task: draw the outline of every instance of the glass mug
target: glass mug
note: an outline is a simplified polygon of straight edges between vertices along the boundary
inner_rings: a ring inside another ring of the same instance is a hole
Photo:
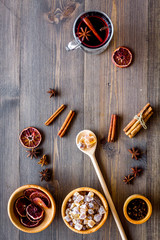
[[[79,48],[83,49],[84,51],[89,53],[98,54],[104,51],[108,46],[113,36],[113,34],[114,30],[113,25],[109,17],[104,13],[100,11],[87,11],[78,16],[75,21],[73,25],[73,32],[74,40],[68,43],[68,45],[65,49],[69,51],[72,50]]]

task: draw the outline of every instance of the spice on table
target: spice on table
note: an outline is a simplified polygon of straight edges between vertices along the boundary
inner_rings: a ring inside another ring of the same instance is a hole
[[[46,92],[49,93],[50,93],[50,99],[52,96],[56,96],[56,91],[55,90],[50,88],[50,90]]]
[[[46,126],[50,125],[53,120],[64,110],[66,106],[63,104],[56,110],[57,111],[53,113],[53,114],[45,123]]]
[[[131,167],[132,173],[134,176],[135,177],[139,176],[142,171],[142,169],[137,167],[133,167],[132,169]]]
[[[134,146],[132,149],[128,149],[128,150],[132,155],[132,160],[133,158],[137,160],[138,160],[138,158],[140,155],[141,154],[139,150],[134,148]]]
[[[100,144],[105,145],[107,142],[107,138],[105,137],[100,140]]]
[[[88,37],[92,35],[88,34],[92,31],[90,30],[88,30],[86,26],[84,30],[81,26],[80,30],[81,28],[81,32],[78,32],[79,39],[80,37],[82,41],[83,42],[85,38],[89,41],[89,38]]]
[[[48,181],[52,178],[51,177],[52,174],[50,169],[46,168],[46,169],[41,171],[40,173],[41,175],[40,174],[41,181],[46,180],[44,181]]]
[[[48,160],[46,155],[43,155],[43,156],[38,163],[39,165],[40,163],[42,168],[44,165],[48,165]]]
[[[125,179],[124,177],[123,182],[125,182],[127,184],[133,183],[132,182],[134,178],[134,176],[132,175],[127,175],[129,176],[125,176]]]
[[[111,117],[111,121],[109,131],[108,138],[108,142],[114,142],[115,139],[116,129],[117,116],[114,114],[112,114]]]
[[[153,114],[153,110],[151,106],[150,107],[150,103],[147,103],[143,109],[135,116],[132,120],[123,130],[127,136],[130,136],[128,137],[132,138],[139,132],[142,127],[145,129],[147,129],[147,127],[145,123],[147,122],[152,115]]]
[[[75,114],[75,112],[71,110],[70,111],[65,120],[60,129],[58,133],[58,136],[63,137],[67,130],[71,121]]]
[[[37,150],[39,149],[38,148],[36,149],[34,148],[30,150],[25,151],[29,153],[27,156],[28,157],[32,158],[30,159],[37,158],[37,155],[41,152]]]
[[[134,220],[140,220],[146,217],[146,216],[148,212],[148,208],[147,203],[142,199],[138,198],[136,199],[132,199],[134,200],[130,201],[127,207],[127,213],[130,218]]]

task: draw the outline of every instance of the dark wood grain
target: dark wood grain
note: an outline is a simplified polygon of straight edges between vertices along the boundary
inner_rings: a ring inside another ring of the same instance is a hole
[[[75,143],[75,137],[80,130],[87,129],[93,130],[98,138],[98,145],[96,156],[129,240],[139,239],[144,240],[156,240],[160,239],[159,223],[160,225],[159,188],[159,167],[160,145],[159,130],[160,124],[159,120],[160,114],[159,108],[160,100],[159,90],[160,86],[160,38],[159,34],[160,24],[160,2],[155,0],[101,1],[91,0],[82,1],[34,0],[0,0],[0,74],[1,82],[0,89],[1,107],[0,111],[1,125],[0,131],[1,135],[0,200],[0,239],[7,240],[14,239],[27,240],[34,239],[55,240],[82,239],[87,240],[94,239],[121,239],[115,223],[110,212],[104,226],[94,234],[84,236],[73,233],[65,226],[61,218],[61,203],[69,191],[81,186],[89,186],[103,192],[90,160],[79,151]],[[57,209],[55,220],[47,229],[40,233],[32,235],[18,231],[9,220],[6,209],[9,197],[16,188],[27,183],[41,185],[49,189],[56,201]],[[113,39],[108,49],[100,55],[89,55],[80,50],[68,52],[64,48],[72,38],[72,28],[75,18],[82,12],[91,9],[96,9],[106,12],[113,22],[115,32]],[[41,182],[39,176],[42,167],[37,164],[38,160],[31,160],[26,157],[26,151],[20,144],[18,139],[19,131],[28,126],[36,126],[42,133],[43,140],[40,146],[43,153],[48,156],[50,163],[48,167],[53,170],[53,178],[49,183]],[[153,206],[153,213],[151,218],[147,223],[137,226],[128,223],[123,216],[123,205],[126,198],[135,193],[141,193],[150,199]],[[147,124],[148,130],[142,130],[134,139],[129,139],[122,130],[134,116],[147,102],[150,102],[154,110],[154,115]],[[130,67],[125,69],[116,68],[111,61],[111,56],[114,49],[123,45],[129,47],[134,55],[134,60]],[[109,127],[111,114],[118,114],[117,142],[103,146],[99,143],[101,138],[107,135]],[[144,169],[142,176],[136,179],[133,185],[129,186],[122,182],[124,176],[130,172],[130,168],[137,165]],[[64,138],[60,138],[56,135],[70,109],[75,110],[76,115]],[[48,128],[44,123],[61,104],[65,104],[68,106],[61,114]],[[140,148],[143,153],[141,160],[137,161],[132,160],[127,149],[136,146]],[[49,88],[55,88],[58,92],[57,96],[50,99],[47,92]],[[48,13],[51,14],[52,19],[48,19]]]

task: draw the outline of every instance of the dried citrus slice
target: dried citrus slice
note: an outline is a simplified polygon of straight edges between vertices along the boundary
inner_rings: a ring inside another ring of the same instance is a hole
[[[120,47],[118,48],[113,52],[112,56],[112,60],[113,62],[117,67],[124,68],[128,67],[131,64],[132,60],[132,54],[128,48],[124,47]]]
[[[30,202],[26,197],[22,196],[23,197],[19,197],[16,201],[15,204],[15,208],[17,212],[19,215],[19,216],[24,217],[26,216],[26,208],[30,203]]]
[[[35,203],[37,201],[38,203],[38,200],[37,200],[34,202],[33,200],[36,198],[40,198],[48,208],[49,207],[51,206],[51,202],[48,196],[44,193],[40,191],[36,191],[34,192],[30,195],[29,199]],[[42,205],[42,202],[41,203]]]
[[[26,212],[26,217],[32,222],[39,221],[41,220],[33,220]]]
[[[25,190],[23,191],[25,192],[23,192],[26,198],[29,199],[30,196],[33,192],[38,191],[37,189],[33,188],[29,188]],[[40,190],[39,189],[39,191],[40,191]]]
[[[42,138],[40,133],[36,128],[32,127],[27,127],[29,128],[25,128],[20,134],[20,137],[19,138],[22,145],[27,148],[36,148],[40,143]]]
[[[26,217],[22,217],[21,216],[20,221],[22,224],[23,225],[26,227],[30,228],[38,226],[40,223],[40,221],[32,221],[30,220]]]
[[[27,214],[31,219],[36,220],[40,220],[43,216],[44,214],[44,210],[40,208],[40,207],[33,204],[31,204],[27,206],[26,210]]]

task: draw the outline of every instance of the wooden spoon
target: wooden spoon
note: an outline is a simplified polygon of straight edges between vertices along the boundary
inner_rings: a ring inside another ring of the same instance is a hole
[[[79,132],[76,138],[76,142],[77,146],[81,151],[89,156],[92,162],[95,169],[97,175],[101,184],[102,188],[104,192],[109,205],[115,221],[117,225],[119,231],[122,239],[125,240],[127,240],[127,238],[120,220],[113,202],[111,196],[109,192],[106,184],[100,169],[97,162],[95,155],[95,152],[97,144],[97,138],[95,134],[92,131],[88,130],[84,130],[80,132]],[[78,143],[79,143],[80,140],[82,136],[89,135],[89,134],[93,135],[95,137],[96,141],[96,143],[90,148],[81,149]]]

